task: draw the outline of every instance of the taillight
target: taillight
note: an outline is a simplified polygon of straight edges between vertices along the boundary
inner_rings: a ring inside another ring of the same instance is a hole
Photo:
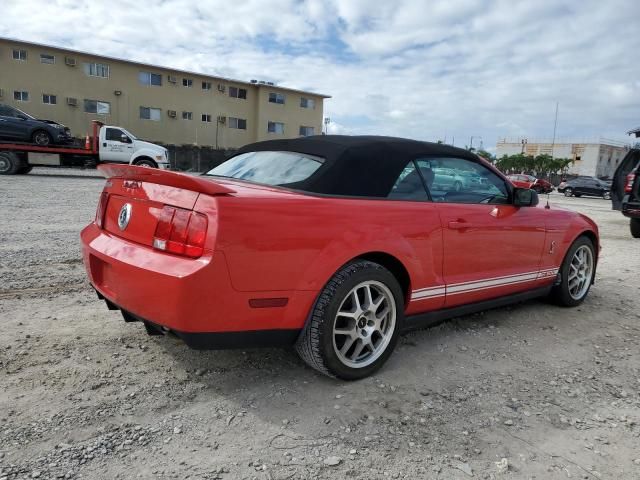
[[[631,193],[635,178],[635,173],[629,173],[626,178],[626,182],[625,187],[624,189],[625,193]]]
[[[153,241],[153,247],[160,250],[193,258],[199,257],[203,254],[207,228],[207,217],[203,214],[174,207],[165,206],[159,215]]]
[[[108,201],[109,194],[103,191],[100,196],[96,212],[95,222],[98,227],[102,228]]]

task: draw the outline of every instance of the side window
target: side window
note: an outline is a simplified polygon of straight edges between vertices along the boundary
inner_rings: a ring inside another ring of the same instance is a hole
[[[429,200],[423,181],[414,161],[410,161],[400,173],[393,186],[387,198],[398,200],[413,200],[417,201],[422,200]]]
[[[106,132],[106,140],[111,141],[119,141],[119,143],[122,139],[121,138],[123,134],[121,130],[113,128],[108,128]]]
[[[503,179],[482,164],[467,159],[452,157],[432,157],[417,162],[426,182],[433,201],[452,203],[481,204],[502,204],[509,203],[509,195],[507,185]]]

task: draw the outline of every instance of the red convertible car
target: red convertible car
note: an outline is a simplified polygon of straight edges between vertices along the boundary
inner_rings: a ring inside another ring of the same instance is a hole
[[[196,349],[294,345],[302,358],[317,371],[344,379],[357,379],[371,374],[390,357],[400,332],[481,310],[546,295],[565,307],[581,304],[594,280],[599,249],[598,226],[584,215],[539,204],[534,190],[515,188],[496,168],[467,151],[444,145],[386,137],[326,136],[259,142],[242,148],[236,155],[201,177],[131,166],[100,165],[107,178],[94,221],[81,232],[83,259],[92,285],[111,309],[120,309],[126,321],[142,321],[150,334],[174,334]],[[466,183],[459,190],[437,189],[434,170],[445,169],[481,176],[483,183]]]
[[[521,188],[533,189],[538,193],[548,193],[552,192],[554,188],[552,184],[546,180],[537,178],[531,175],[521,174],[511,174],[506,177],[513,183],[514,186]]]

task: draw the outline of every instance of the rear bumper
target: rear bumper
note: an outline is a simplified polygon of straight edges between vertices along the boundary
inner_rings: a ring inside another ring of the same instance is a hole
[[[144,321],[147,326],[157,327],[159,331],[173,333],[195,348],[225,348],[280,345],[294,342],[315,300],[316,291],[281,291],[239,292],[232,287],[226,260],[222,252],[211,252],[198,259],[183,258],[160,252],[109,234],[92,223],[81,232],[83,259],[91,284],[112,308],[118,308],[134,319]],[[277,298],[287,298],[286,306],[258,308],[250,306],[250,300]]]
[[[622,214],[630,218],[640,218],[640,201],[631,201],[630,196],[628,194],[624,196],[622,203],[622,209],[621,207]]]

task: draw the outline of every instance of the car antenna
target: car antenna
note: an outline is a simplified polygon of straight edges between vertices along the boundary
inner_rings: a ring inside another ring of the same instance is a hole
[[[548,193],[547,192],[546,197],[547,199],[546,204],[544,208],[546,209],[550,209],[549,198],[550,198],[550,194]]]

